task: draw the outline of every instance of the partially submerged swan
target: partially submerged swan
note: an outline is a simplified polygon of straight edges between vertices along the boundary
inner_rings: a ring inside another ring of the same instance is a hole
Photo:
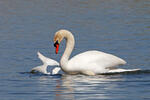
[[[119,71],[132,71],[137,69],[119,69],[115,66],[123,65],[126,64],[126,61],[118,57],[111,54],[106,53],[99,51],[93,50],[84,52],[77,55],[70,59],[69,58],[74,47],[75,43],[74,37],[72,33],[70,31],[66,30],[60,30],[56,32],[54,38],[54,45],[56,49],[56,54],[57,54],[59,49],[59,45],[64,38],[66,41],[66,48],[61,58],[60,63],[61,69],[65,72],[69,74],[79,74],[94,75],[99,74],[112,72]]]
[[[50,66],[59,66],[59,63],[56,61],[52,59],[46,57],[39,52],[37,52],[39,58],[43,63],[43,65],[35,67],[31,70],[31,73],[34,73],[39,72],[43,74],[58,74],[58,72],[59,72],[61,68],[59,67],[55,67],[52,71],[52,73],[48,72],[47,71],[48,64]]]

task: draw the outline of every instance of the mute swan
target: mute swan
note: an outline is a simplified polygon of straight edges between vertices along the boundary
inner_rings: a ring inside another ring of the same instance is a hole
[[[105,73],[113,72],[117,71],[116,72],[122,71],[120,72],[127,71],[132,71],[137,69],[119,69],[115,67],[121,65],[127,64],[125,63],[127,62],[122,59],[111,54],[106,53],[99,51],[93,50],[84,52],[79,54],[75,56],[69,60],[69,58],[74,47],[75,43],[74,37],[72,33],[70,31],[66,30],[60,30],[56,32],[54,36],[54,45],[56,49],[56,54],[57,54],[59,49],[59,45],[64,38],[66,41],[66,48],[61,58],[60,63],[61,69],[65,72],[69,74],[78,74],[93,75]]]
[[[47,72],[47,69],[48,65],[53,66],[59,66],[59,63],[56,61],[52,59],[48,58],[44,56],[39,52],[37,52],[39,58],[43,63],[43,65],[35,67],[31,70],[31,73],[39,72],[45,74],[51,74],[50,72]],[[60,67],[56,67],[52,70],[52,74],[53,74],[57,74],[60,70]]]

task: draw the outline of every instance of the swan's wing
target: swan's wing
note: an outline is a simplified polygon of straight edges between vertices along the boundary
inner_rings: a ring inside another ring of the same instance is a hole
[[[103,53],[105,52],[95,51],[86,51],[88,52],[81,53],[75,56],[71,59],[70,60],[68,63],[68,66],[71,66],[70,70],[74,71],[83,70],[89,70],[94,72],[95,73],[99,73],[103,72],[108,71],[110,67],[114,67],[119,65],[123,65],[127,63],[122,59],[111,54]]]
[[[47,71],[47,66],[49,66],[45,64],[43,65],[32,68],[33,69],[29,72],[34,73],[39,72],[45,74],[49,74]]]
[[[52,74],[58,74],[61,69],[60,67],[56,67],[52,70]]]
[[[53,66],[59,66],[59,63],[56,61],[52,59],[46,57],[39,52],[37,52],[39,58],[43,63],[43,65],[32,68],[33,69],[29,72],[34,73],[39,72],[45,74],[50,74],[50,72],[47,72],[47,69],[48,65]],[[56,71],[57,73],[57,70]],[[55,72],[55,71],[54,70],[54,72]]]
[[[46,57],[39,52],[37,52],[39,59],[45,64],[52,66],[59,66],[59,63],[56,61],[50,58]]]

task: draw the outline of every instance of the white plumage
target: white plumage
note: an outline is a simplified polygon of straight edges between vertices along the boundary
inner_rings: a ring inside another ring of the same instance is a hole
[[[69,74],[80,74],[93,75],[106,73],[113,72],[117,72],[130,71],[134,71],[138,69],[128,69],[130,70],[123,69],[119,69],[115,66],[123,65],[126,64],[126,61],[118,57],[111,54],[106,53],[99,51],[93,50],[84,52],[77,55],[70,59],[69,58],[74,47],[75,43],[74,37],[72,33],[70,31],[66,30],[60,30],[56,32],[54,38],[54,45],[56,48],[56,53],[58,53],[58,50],[60,42],[64,39],[66,40],[66,48],[61,58],[60,63],[61,67],[63,71]]]
[[[51,74],[50,72],[47,72],[47,67],[50,66],[59,66],[59,63],[56,61],[50,58],[48,58],[43,55],[39,52],[37,52],[38,57],[43,63],[44,64],[33,68],[32,67],[31,73],[38,72],[45,74]],[[52,74],[58,74],[57,73],[60,71],[60,67],[56,67],[52,70]]]
[[[121,65],[123,65],[127,63],[122,59],[111,54],[103,53],[105,52],[95,51],[87,51],[82,53],[81,53],[75,56],[69,60],[68,65],[68,66],[72,66],[70,67],[72,68],[68,67],[70,71],[78,71],[82,70],[85,71],[89,71],[87,70],[91,71],[96,74],[105,73],[107,72],[114,67]]]

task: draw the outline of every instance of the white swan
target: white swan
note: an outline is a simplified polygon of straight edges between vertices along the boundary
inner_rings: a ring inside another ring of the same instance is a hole
[[[94,75],[99,74],[112,72],[127,71],[132,71],[132,68],[131,70],[121,69],[117,69],[116,66],[127,64],[125,63],[127,62],[122,59],[111,54],[106,53],[99,51],[91,50],[93,51],[87,51],[79,54],[75,56],[69,60],[69,58],[74,47],[75,42],[73,34],[70,31],[66,30],[60,30],[56,32],[54,38],[54,45],[56,48],[56,55],[58,52],[60,42],[64,39],[66,39],[66,48],[64,52],[62,57],[61,58],[60,63],[61,69],[65,72],[69,74],[79,74]],[[133,70],[135,70],[134,68]]]
[[[59,66],[59,63],[56,61],[52,59],[46,57],[39,52],[37,52],[39,58],[43,63],[43,65],[32,68],[31,73],[39,72],[45,74],[51,74],[50,72],[47,72],[47,69],[48,65],[53,66]],[[57,74],[59,73],[57,72],[59,72],[61,68],[60,67],[56,67],[52,70],[52,74]]]

